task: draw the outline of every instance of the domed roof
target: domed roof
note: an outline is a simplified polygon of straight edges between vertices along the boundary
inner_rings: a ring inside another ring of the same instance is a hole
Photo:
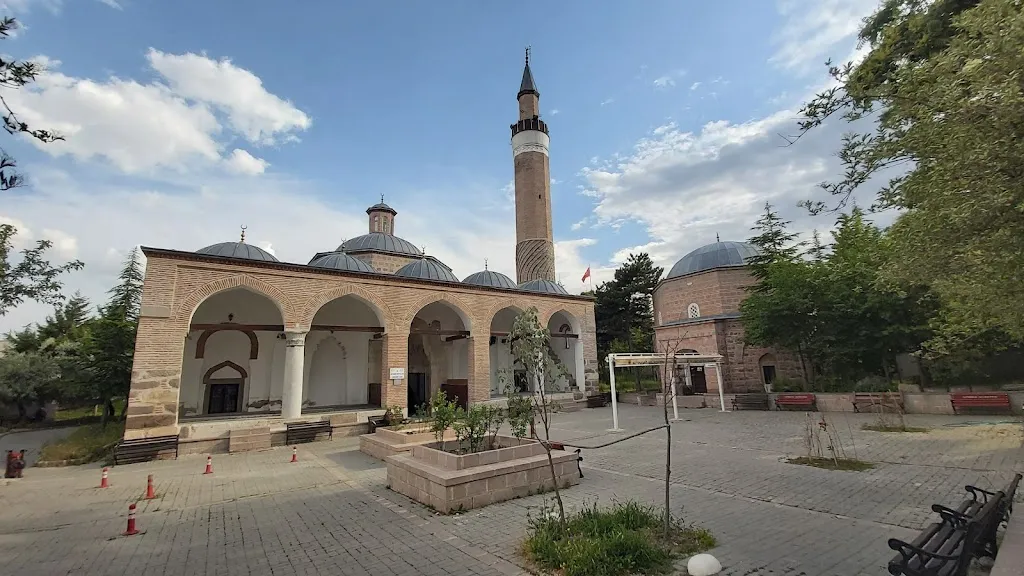
[[[280,262],[277,258],[266,251],[256,246],[242,242],[224,242],[205,247],[196,251],[197,254],[201,254],[222,257],[244,259],[273,262]]]
[[[397,215],[397,211],[392,208],[388,205],[382,201],[368,208],[367,211],[368,214],[375,211],[385,211]]]
[[[666,279],[682,276],[723,267],[743,266],[748,259],[758,254],[758,249],[749,243],[725,241],[709,244],[696,249],[687,254],[676,263],[669,272]]]
[[[559,284],[549,280],[538,279],[522,283],[517,287],[521,290],[553,294],[568,295],[568,292]]]
[[[309,266],[328,269],[368,273],[376,272],[366,263],[341,251],[338,251],[320,256],[309,263]]]
[[[518,289],[517,285],[507,276],[498,272],[488,270],[484,270],[467,276],[462,282],[466,284],[506,289]]]
[[[421,256],[422,252],[412,243],[394,235],[377,232],[373,232],[347,240],[336,251],[354,252],[359,251],[380,251],[406,255]]]
[[[410,262],[403,266],[394,273],[395,276],[430,280],[437,280],[449,282],[460,282],[448,267],[439,261],[432,257],[424,256],[417,260]]]

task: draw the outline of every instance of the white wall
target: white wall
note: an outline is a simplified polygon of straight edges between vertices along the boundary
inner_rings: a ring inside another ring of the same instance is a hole
[[[305,346],[303,405],[318,406],[334,406],[364,404],[368,403],[368,384],[369,344],[372,334],[360,332],[337,332],[317,331],[307,334]]]
[[[580,338],[569,338],[551,337],[551,346],[564,367],[573,378],[575,386],[570,389],[569,384],[564,378],[555,387],[560,390],[572,391],[573,389],[585,392],[585,384],[583,368],[582,342]],[[549,331],[553,334],[561,333],[561,327],[567,323],[570,327],[570,333],[580,335],[580,323],[576,318],[565,312],[557,312],[551,318],[548,325]],[[568,342],[568,349],[565,343]]]
[[[511,347],[508,342],[502,343],[502,338],[499,337],[494,344],[489,347],[490,359],[490,384],[491,396],[503,396],[505,392],[503,385],[500,381],[498,376],[502,371],[506,372],[507,384],[512,384],[512,371],[513,359],[511,351]]]

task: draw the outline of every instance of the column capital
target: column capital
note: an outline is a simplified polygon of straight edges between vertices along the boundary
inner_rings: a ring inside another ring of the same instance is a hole
[[[304,346],[306,336],[308,332],[303,330],[289,330],[284,332],[287,347],[299,347]]]

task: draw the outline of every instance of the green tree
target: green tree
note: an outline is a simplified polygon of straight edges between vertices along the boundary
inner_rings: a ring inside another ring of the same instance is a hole
[[[58,365],[50,356],[34,352],[16,352],[0,357],[0,400],[17,406],[20,421],[27,417],[27,406],[34,402],[43,403],[52,399],[50,396],[60,378],[60,371]]]
[[[100,310],[99,316],[93,324],[88,349],[83,353],[89,366],[89,380],[95,395],[105,407],[103,422],[114,415],[113,398],[127,398],[130,389],[133,358],[142,288],[143,275],[137,249],[133,249],[126,261],[119,276],[119,282],[109,291],[110,299]]]
[[[89,301],[77,291],[73,296],[63,303],[58,303],[55,307],[54,314],[47,317],[43,324],[38,328],[38,334],[43,340],[52,339],[54,345],[61,343],[81,340],[89,327],[89,322],[91,318]]]
[[[539,439],[546,452],[555,496],[559,512],[560,526],[565,527],[565,514],[551,452],[551,418],[555,408],[549,400],[550,387],[569,374],[557,357],[550,353],[550,334],[546,328],[539,323],[537,307],[531,307],[516,317],[510,335],[512,346],[512,356],[524,369],[532,388],[532,397],[534,404],[534,412],[540,416],[545,438]]]
[[[652,350],[654,338],[653,293],[663,273],[663,268],[655,266],[649,255],[645,253],[629,254],[627,259],[615,272],[612,280],[596,287],[595,318],[597,327],[598,354],[601,359],[611,352],[635,352]],[[641,370],[633,368],[638,390],[641,382]],[[602,361],[602,372],[608,368]]]
[[[0,317],[26,300],[33,300],[55,305],[64,301],[60,276],[67,272],[81,269],[85,265],[77,259],[60,266],[53,266],[44,257],[47,250],[53,246],[51,240],[39,240],[35,247],[22,250],[20,262],[12,263],[13,240],[18,230],[11,224],[0,224]]]
[[[19,89],[35,81],[37,77],[44,70],[38,62],[12,60],[4,56],[0,56],[0,90]],[[49,131],[31,128],[17,116],[7,103],[0,91],[0,105],[3,107],[2,115],[3,127],[11,135],[23,134],[47,143],[63,139],[61,136]],[[0,192],[24,185],[23,177],[16,171],[16,161],[0,147]],[[7,39],[12,32],[21,26],[14,18],[6,17],[0,20],[0,40]]]
[[[1024,19],[1022,3],[1015,0],[888,0],[865,24],[860,37],[871,47],[867,58],[857,65],[830,68],[839,85],[819,95],[806,105],[801,130],[810,130],[834,116],[854,122],[871,117],[874,129],[845,136],[839,156],[846,168],[841,178],[822,186],[836,201],[808,201],[810,210],[842,209],[855,191],[866,183],[889,177],[878,193],[872,208],[900,208],[901,213],[888,234],[898,258],[891,258],[883,274],[894,283],[927,284],[942,303],[933,320],[934,338],[926,346],[933,355],[942,355],[972,343],[992,341],[991,334],[1003,333],[1017,343],[1024,340],[1024,200],[1024,122],[1020,121],[1024,103],[1018,72],[1024,67]]]

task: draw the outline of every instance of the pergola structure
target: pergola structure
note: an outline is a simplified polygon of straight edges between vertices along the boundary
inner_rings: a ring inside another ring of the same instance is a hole
[[[615,374],[615,368],[622,367],[655,366],[663,367],[667,364],[678,367],[685,367],[684,374],[688,385],[690,376],[689,366],[703,366],[714,365],[717,377],[721,411],[726,411],[725,407],[721,363],[722,356],[717,354],[702,354],[686,352],[671,353],[655,353],[613,353],[606,356],[609,368],[613,422],[612,431],[620,431],[618,424],[617,401]],[[678,420],[678,407],[676,397],[676,378],[674,369],[671,374],[671,396],[674,418]]]

